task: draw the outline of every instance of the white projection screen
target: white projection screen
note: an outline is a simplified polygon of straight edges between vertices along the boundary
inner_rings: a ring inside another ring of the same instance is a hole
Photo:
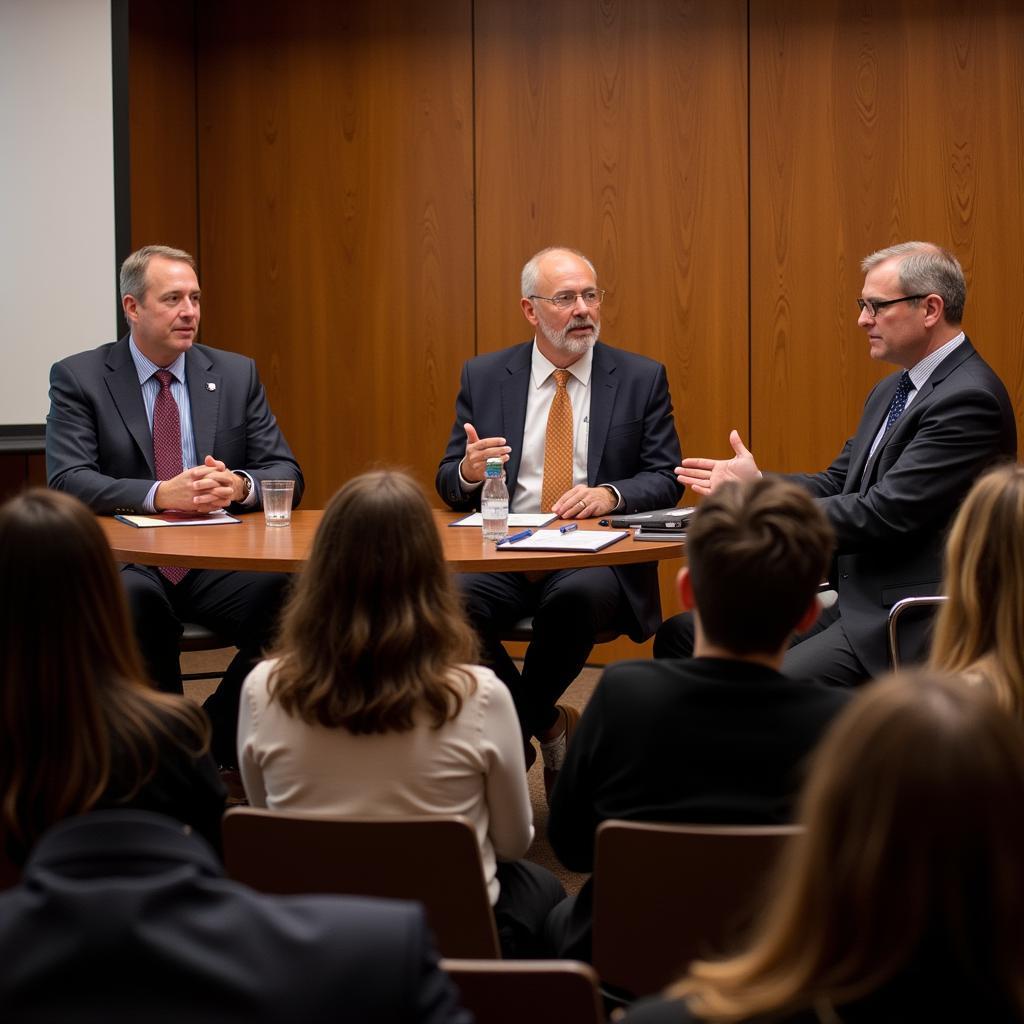
[[[117,330],[111,0],[0,0],[0,355],[0,427],[45,422],[49,367],[55,360],[113,339]]]

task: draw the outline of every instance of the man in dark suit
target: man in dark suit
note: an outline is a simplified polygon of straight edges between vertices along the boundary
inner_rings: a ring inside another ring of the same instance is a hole
[[[512,512],[551,511],[564,518],[592,517],[674,506],[682,493],[671,472],[678,446],[664,366],[649,359],[598,343],[602,297],[593,265],[581,252],[553,247],[536,254],[523,268],[521,308],[536,334],[533,341],[467,361],[463,369],[454,426],[435,481],[440,497],[455,510],[479,509],[486,459],[500,456],[505,463]],[[598,634],[607,631],[625,632],[639,642],[652,634],[661,618],[656,566],[647,564],[617,568],[601,567],[536,574],[499,573],[462,575],[459,580],[471,618],[483,641],[486,660],[511,689],[523,730],[528,766],[536,756],[529,737],[540,739],[547,786],[551,786],[579,712],[556,701],[581,670]],[[533,636],[520,673],[502,646],[499,635],[528,614],[533,616]],[[557,442],[559,407],[570,421],[566,440]],[[563,462],[554,457],[557,449],[568,453]]]
[[[817,678],[839,685],[856,685],[888,668],[887,623],[889,608],[903,597],[938,593],[941,587],[943,542],[948,523],[977,476],[994,461],[1016,457],[1016,428],[1011,403],[1002,383],[960,330],[967,287],[955,256],[929,243],[908,242],[881,250],[863,260],[864,279],[858,323],[868,335],[870,357],[906,368],[880,382],[869,394],[856,433],[824,472],[788,476],[819,500],[837,535],[837,557],[831,577],[839,599],[788,653],[783,670],[795,676]],[[702,494],[712,493],[723,481],[760,475],[753,457],[734,430],[729,438],[736,455],[731,461],[688,457],[677,470],[679,481]],[[691,628],[682,615],[664,623],[655,642],[655,656],[680,656],[689,649]],[[927,647],[927,624],[919,622],[908,643],[907,657],[922,657]]]
[[[239,512],[259,509],[262,479],[294,480],[296,503],[303,490],[303,476],[270,410],[252,359],[194,344],[200,321],[200,290],[191,255],[162,246],[148,246],[129,256],[121,267],[120,290],[130,334],[120,340],[64,359],[52,366],[46,444],[49,485],[77,496],[99,514],[134,514],[178,510],[200,514],[222,509]],[[159,687],[169,692],[183,692],[177,653],[183,621],[197,621],[229,639],[240,648],[217,690],[206,704],[214,728],[213,753],[221,765],[236,765],[235,737],[240,686],[271,632],[289,579],[282,574],[159,568],[132,564],[123,567],[122,574],[146,667]]]
[[[20,885],[0,894],[0,1004],[5,1022],[38,1021],[86,1022],[147,1021],[223,1024],[229,1022],[407,1021],[428,1024],[466,1024],[472,1018],[458,1007],[453,985],[441,969],[418,904],[334,896],[268,896],[226,879],[213,850],[179,823],[147,811],[101,811],[59,822],[35,845]]]
[[[593,871],[595,833],[600,823],[609,819],[737,824],[789,822],[805,759],[830,721],[851,697],[848,691],[781,675],[779,668],[793,631],[807,629],[819,613],[816,589],[832,552],[833,532],[812,499],[797,486],[772,478],[723,487],[701,505],[687,532],[688,566],[678,575],[682,607],[695,610],[696,656],[685,660],[626,661],[607,667],[586,708],[552,796],[548,830],[553,849],[565,866],[574,871]],[[559,955],[589,959],[592,888],[588,880],[578,896],[561,902],[548,916],[548,939]]]

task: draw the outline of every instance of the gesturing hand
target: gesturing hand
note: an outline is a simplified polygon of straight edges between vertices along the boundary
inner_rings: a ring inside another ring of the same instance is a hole
[[[729,441],[735,453],[734,458],[727,460],[716,460],[696,457],[683,459],[681,466],[675,468],[676,479],[679,483],[702,495],[709,495],[725,482],[734,480],[739,481],[754,479],[761,475],[752,454],[745,446],[738,432],[734,430],[730,432]]]
[[[507,462],[511,449],[506,444],[506,439],[502,437],[491,437],[480,439],[472,423],[466,422],[464,426],[467,440],[465,457],[460,464],[459,471],[463,479],[472,483],[480,482],[484,479],[486,462],[489,458],[500,457],[503,463]]]

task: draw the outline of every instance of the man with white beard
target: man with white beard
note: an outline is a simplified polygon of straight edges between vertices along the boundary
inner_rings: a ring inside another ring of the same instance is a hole
[[[453,510],[479,509],[486,459],[499,456],[505,463],[511,511],[522,513],[549,511],[569,520],[675,506],[682,492],[672,472],[680,453],[665,368],[655,361],[598,343],[602,290],[592,262],[578,250],[553,246],[534,255],[522,269],[521,309],[536,333],[531,341],[469,360],[463,368],[453,429],[436,477],[437,492]],[[458,578],[469,616],[481,637],[484,659],[510,688],[519,714],[527,769],[537,757],[530,737],[540,740],[548,792],[559,770],[579,712],[556,701],[585,665],[598,633],[622,631],[638,642],[650,636],[662,619],[655,564],[589,568],[541,573],[462,573]],[[498,638],[520,619],[533,615],[533,637],[519,671]]]

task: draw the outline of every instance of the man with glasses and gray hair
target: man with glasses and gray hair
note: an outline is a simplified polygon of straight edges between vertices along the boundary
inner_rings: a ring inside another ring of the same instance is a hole
[[[521,309],[536,333],[529,342],[469,360],[463,368],[452,431],[435,480],[438,494],[455,511],[479,509],[486,460],[497,456],[505,463],[511,512],[549,512],[568,519],[599,517],[613,512],[629,513],[674,506],[682,493],[671,469],[681,457],[664,366],[654,361],[598,342],[602,296],[593,262],[577,250],[553,246],[534,255],[523,267]],[[540,740],[548,792],[562,763],[568,739],[579,717],[577,709],[556,702],[582,669],[599,633],[625,632],[638,642],[652,635],[662,617],[655,564],[535,573],[478,573],[458,576],[471,620],[482,639],[485,660],[511,689],[522,727],[527,768],[536,756],[530,737]],[[504,649],[500,637],[525,616],[533,616],[533,635],[520,672]]]
[[[974,348],[961,328],[966,292],[963,271],[954,255],[932,243],[906,242],[877,251],[863,260],[864,282],[860,299],[858,324],[867,332],[870,357],[903,367],[877,384],[868,396],[858,428],[831,465],[821,473],[787,475],[819,500],[836,533],[838,550],[831,577],[839,598],[788,652],[782,670],[791,676],[813,678],[839,685],[856,685],[888,669],[887,622],[890,607],[904,597],[938,593],[941,585],[943,540],[948,523],[977,476],[993,462],[1016,457],[1017,443],[1013,410],[1003,383]],[[678,481],[700,494],[711,494],[726,480],[753,478],[761,471],[735,430],[729,438],[735,454],[732,459],[687,458],[676,470]],[[662,624],[655,642],[656,657],[687,657],[692,645],[692,625],[684,614]],[[903,649],[909,660],[923,656],[927,643],[926,622],[917,622]]]

